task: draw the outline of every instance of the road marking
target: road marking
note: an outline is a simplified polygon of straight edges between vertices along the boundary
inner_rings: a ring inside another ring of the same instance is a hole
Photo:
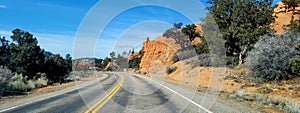
[[[99,100],[99,101],[86,111],[84,112],[87,113],[95,113],[101,109],[113,96],[117,93],[123,84],[124,83],[124,79],[122,75],[121,77],[121,79],[120,83],[117,84],[105,97]]]
[[[202,106],[190,99],[179,93],[164,85],[158,82],[156,82],[156,81],[143,76],[139,76],[137,77],[141,77],[149,80],[154,82],[159,85],[165,88],[179,96],[186,100],[195,105],[199,108],[203,109],[205,112],[209,113],[213,113],[213,112],[206,108]],[[135,76],[137,76],[136,74]]]
[[[60,93],[57,93],[53,95],[46,97],[38,99],[34,101],[23,103],[25,104],[16,105],[16,106],[1,110],[0,113],[15,109],[16,108],[31,104],[37,102],[41,101],[54,97],[64,94],[77,90],[90,85],[93,83],[89,83],[89,84],[84,85],[80,87],[76,86],[78,85],[72,87],[75,87],[75,89],[71,89]]]

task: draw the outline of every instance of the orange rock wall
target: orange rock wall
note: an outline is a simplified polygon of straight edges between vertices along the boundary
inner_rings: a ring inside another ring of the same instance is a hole
[[[175,44],[175,41],[171,38],[160,37],[153,41],[150,41],[148,37],[144,43],[143,41],[142,50],[144,54],[144,55],[142,58],[140,66],[140,69],[145,71],[148,73],[151,68],[152,63],[156,62],[160,62],[164,66],[173,64],[174,63],[172,59],[174,55],[179,48],[179,46]]]
[[[284,3],[280,2],[279,1],[276,5],[276,8],[274,8],[274,12],[273,16],[277,16],[277,18],[275,18],[275,22],[270,25],[272,29],[273,28],[276,32],[276,34],[282,34],[284,31],[284,27],[287,28],[288,28],[287,26],[289,25],[291,20],[292,14],[292,8],[287,9],[287,7]],[[299,6],[295,8],[294,19],[296,19],[296,20],[300,18],[300,6],[298,5]]]

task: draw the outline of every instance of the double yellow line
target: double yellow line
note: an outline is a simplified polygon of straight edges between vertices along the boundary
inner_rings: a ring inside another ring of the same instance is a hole
[[[84,112],[87,113],[95,113],[101,109],[112,97],[116,94],[123,84],[124,83],[124,79],[122,75],[121,77],[120,75],[121,79],[120,83],[117,84],[105,97],[99,100],[99,101],[86,111]]]

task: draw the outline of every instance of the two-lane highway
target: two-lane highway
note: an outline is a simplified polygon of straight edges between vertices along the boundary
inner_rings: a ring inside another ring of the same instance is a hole
[[[7,103],[4,105],[0,105],[0,112],[22,113],[50,112],[48,113],[59,112],[78,112],[82,113],[83,112],[87,113],[91,112],[108,113],[182,113],[212,112],[227,113],[233,113],[250,112],[257,113],[258,111],[252,109],[238,104],[231,103],[218,99],[211,108],[206,108],[202,101],[205,96],[191,89],[179,86],[175,84],[168,83],[161,80],[138,75],[126,73],[119,73],[104,73],[103,76],[91,81],[84,81],[78,82],[77,86],[72,87],[51,93],[34,97]]]
[[[106,74],[100,78],[94,80],[88,81],[82,81],[78,82],[76,86],[71,87],[58,91],[57,91],[47,94],[40,95],[36,97],[33,97],[27,98],[12,102],[8,102],[2,105],[0,105],[0,112],[15,113],[41,113],[39,112],[46,113],[62,113],[60,112],[69,113],[78,112],[80,113],[85,112],[88,108],[88,106],[93,104],[98,100],[99,100],[105,96],[107,91],[111,90],[118,82],[116,76],[112,74]]]

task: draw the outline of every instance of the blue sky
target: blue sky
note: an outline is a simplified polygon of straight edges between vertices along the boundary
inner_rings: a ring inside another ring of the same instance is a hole
[[[127,3],[118,4],[111,0],[105,0],[113,3],[110,4],[116,4],[118,5],[101,6],[104,2],[97,0],[13,0],[15,1],[7,0],[0,0],[0,35],[9,38],[13,29],[18,28],[30,32],[35,35],[38,39],[40,46],[46,50],[54,53],[58,53],[64,56],[67,53],[73,53],[74,43],[78,29],[82,26],[82,22],[92,10],[101,7],[106,12],[98,12],[100,15],[95,15],[94,20],[96,25],[96,20],[100,21],[116,9]],[[174,3],[163,1],[161,2],[164,6],[151,5],[151,1],[147,0],[132,0],[139,4],[145,6],[131,8],[120,13],[106,24],[105,29],[96,31],[94,32],[100,36],[93,38],[97,38],[94,54],[85,53],[89,48],[82,47],[79,54],[74,55],[75,58],[82,57],[94,57],[103,58],[109,55],[109,52],[113,50],[118,52],[127,51],[132,48],[136,48],[138,49],[147,36],[153,39],[160,35],[175,22],[182,22],[186,24],[194,23],[193,17],[190,18],[184,15],[188,15],[190,14],[184,14],[165,7],[182,7],[184,10],[193,12],[190,15],[196,15],[198,19],[205,16],[204,6],[195,10],[181,3]],[[201,4],[207,5],[204,0],[200,0],[198,4],[203,5]],[[83,40],[89,40],[90,36],[86,36]],[[280,0],[276,0],[273,2],[277,2]],[[103,25],[99,21],[99,25]],[[154,2],[158,0],[151,0]]]

